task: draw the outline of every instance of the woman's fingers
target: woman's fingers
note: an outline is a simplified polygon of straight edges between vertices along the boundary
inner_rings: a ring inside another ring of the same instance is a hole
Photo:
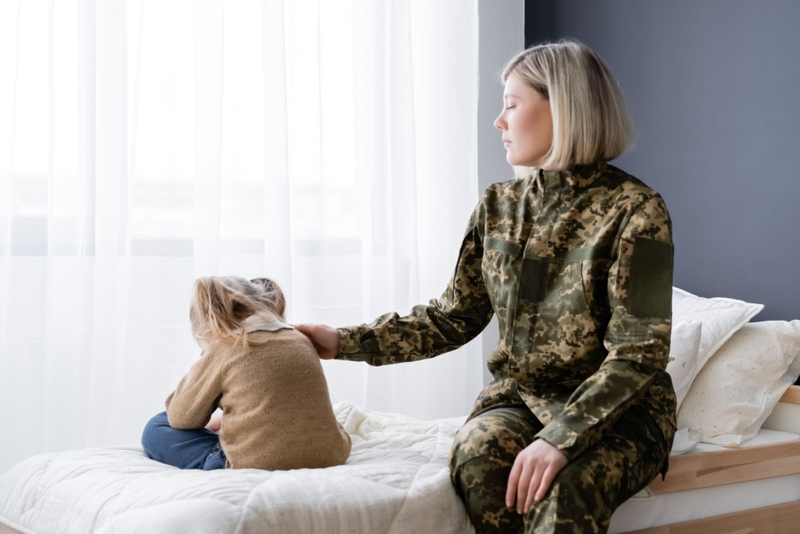
[[[521,513],[527,513],[535,500],[537,502],[542,499],[538,496],[541,492],[540,490],[542,483],[542,477],[545,466],[542,461],[535,465],[534,471],[531,476],[526,499],[521,502],[524,502]]]
[[[524,461],[517,488],[516,508],[518,513],[522,514],[524,510],[524,504],[526,501],[529,494],[531,480],[536,468],[535,464],[529,461]]]
[[[522,470],[522,462],[519,454],[513,464],[509,477],[505,501],[508,508],[512,508],[516,502],[517,488],[519,482],[519,478]]]
[[[542,500],[549,489],[557,473],[560,469],[555,468],[554,465],[550,465],[544,472],[540,483],[535,495],[535,501],[537,502]]]
[[[516,458],[509,476],[506,497],[506,504],[508,508],[513,508],[516,504],[516,511],[521,514],[529,507],[525,503],[531,500],[533,489],[532,482],[536,472],[536,458],[530,455],[524,450]]]
[[[510,508],[515,506],[518,513],[527,513],[534,502],[538,502],[544,499],[556,476],[567,463],[566,456],[554,446],[543,440],[536,440],[516,456],[509,478],[506,495],[506,505]]]
[[[310,338],[312,337],[316,325],[312,324],[294,324],[294,328],[304,334]]]
[[[333,359],[338,355],[340,346],[338,331],[330,326],[317,324],[298,324],[293,327],[309,338],[318,354],[321,359]]]

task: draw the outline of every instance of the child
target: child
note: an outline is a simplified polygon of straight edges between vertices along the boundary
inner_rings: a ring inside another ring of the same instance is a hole
[[[249,281],[237,276],[199,278],[195,283],[189,314],[193,332],[203,354],[166,400],[166,410],[149,421],[142,435],[142,444],[147,457],[184,469],[255,468],[270,470],[325,467],[344,464],[351,451],[350,437],[335,418],[322,368],[312,343],[302,334],[284,322],[285,300],[279,287],[270,279],[260,278]],[[212,415],[218,407],[222,409],[221,419],[212,420]]]

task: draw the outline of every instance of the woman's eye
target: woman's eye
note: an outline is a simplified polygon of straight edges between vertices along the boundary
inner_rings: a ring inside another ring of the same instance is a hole
[[[513,109],[517,106],[506,106],[506,109]]]

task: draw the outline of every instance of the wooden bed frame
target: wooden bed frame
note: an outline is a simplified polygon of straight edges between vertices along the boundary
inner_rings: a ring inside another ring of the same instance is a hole
[[[704,488],[800,473],[800,440],[791,442],[749,447],[744,449],[729,449],[671,458],[669,471],[664,481],[657,479],[650,484],[650,489],[656,494]],[[680,523],[629,532],[625,534],[797,534],[800,523],[800,501],[787,503]],[[800,435],[800,386],[791,386],[782,397],[779,405],[764,425],[765,428],[788,431]],[[17,530],[0,523],[0,534],[22,534]]]

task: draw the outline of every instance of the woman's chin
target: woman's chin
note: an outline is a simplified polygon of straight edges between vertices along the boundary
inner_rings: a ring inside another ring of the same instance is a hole
[[[535,163],[532,163],[528,160],[523,158],[515,157],[510,153],[508,153],[506,159],[508,163],[512,166],[523,167],[536,167]]]

